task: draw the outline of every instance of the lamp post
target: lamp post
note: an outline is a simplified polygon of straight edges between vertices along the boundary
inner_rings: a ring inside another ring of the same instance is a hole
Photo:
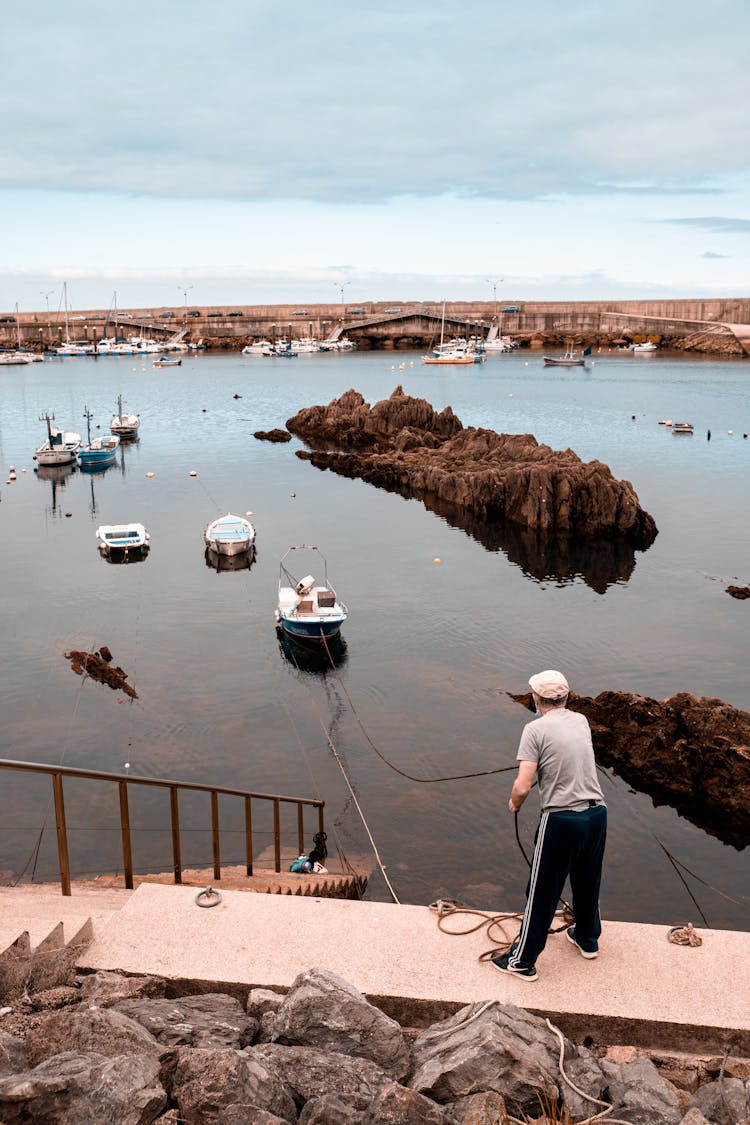
[[[50,291],[40,291],[40,295],[41,295],[45,298],[46,306],[47,321],[49,326],[49,296],[53,294],[56,291],[52,290]]]
[[[344,302],[344,288],[353,283],[350,281],[340,283],[335,283],[340,292],[340,299],[342,306]]]
[[[178,286],[178,289],[183,292],[184,298],[184,319],[185,325],[187,322],[187,294],[193,287],[192,285],[186,287]]]
[[[505,280],[501,278],[502,279],[486,279],[486,283],[492,286],[493,294],[493,301],[495,305],[495,317],[498,321],[498,334],[501,335],[501,319],[499,316],[497,304],[497,286]]]

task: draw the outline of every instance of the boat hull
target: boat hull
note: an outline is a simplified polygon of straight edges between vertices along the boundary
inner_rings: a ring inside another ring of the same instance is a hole
[[[114,463],[116,456],[117,448],[111,450],[101,451],[79,451],[78,456],[79,467],[83,470],[95,470],[105,468]]]
[[[279,612],[277,621],[286,634],[296,639],[321,643],[325,640],[335,637],[339,634],[345,618],[339,618],[320,620],[302,620],[286,617]]]
[[[253,549],[254,543],[253,538],[248,538],[244,540],[237,540],[229,541],[218,539],[212,539],[206,538],[207,547],[210,552],[223,557],[231,557],[239,555],[246,554]]]
[[[52,449],[41,447],[36,451],[35,458],[39,466],[61,466],[71,464],[75,462],[77,457],[77,450],[73,449]]]

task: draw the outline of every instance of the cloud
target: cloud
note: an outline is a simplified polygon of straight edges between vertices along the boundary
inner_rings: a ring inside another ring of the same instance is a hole
[[[710,251],[703,252],[702,258],[708,260],[712,260],[727,259],[731,257],[730,255],[723,254]]]
[[[715,216],[699,216],[697,217],[684,217],[661,220],[669,223],[692,227],[716,233],[736,235],[737,234],[750,234],[750,219]]]
[[[717,0],[711,23],[687,18],[692,1],[665,0],[655,9],[643,0],[603,9],[583,0],[564,6],[545,0],[512,7],[468,0],[461,6],[425,0],[293,5],[287,0],[224,0],[219,6],[188,0],[172,6],[134,0],[125,8],[77,0],[67,5],[41,0],[32,7],[13,4],[4,15],[0,56],[4,106],[0,186],[143,194],[170,198],[305,199],[335,202],[452,194],[515,199],[621,191],[617,185],[645,181],[663,193],[691,191],[719,175],[744,169],[750,142],[744,38],[723,29],[744,22],[744,0]],[[633,34],[646,21],[648,36]]]

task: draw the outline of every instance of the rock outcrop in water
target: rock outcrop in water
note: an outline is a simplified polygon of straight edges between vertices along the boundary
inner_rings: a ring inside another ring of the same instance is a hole
[[[604,536],[626,540],[639,550],[649,547],[658,533],[653,518],[641,508],[631,483],[615,479],[606,465],[597,461],[585,463],[571,450],[557,451],[538,443],[532,435],[504,435],[484,428],[464,427],[449,406],[438,414],[427,401],[406,395],[400,385],[389,398],[371,406],[353,389],[325,406],[317,405],[302,410],[287,422],[287,428],[315,450],[296,454],[321,469],[329,469],[417,499],[432,498],[485,522],[501,521],[548,533],[588,538]]]
[[[112,655],[107,646],[102,646],[99,651],[87,652],[80,650],[73,650],[63,655],[71,662],[72,670],[79,675],[87,675],[98,682],[105,684],[113,690],[121,690],[132,699],[138,698],[137,692],[127,681],[127,675],[121,667],[117,666],[111,667]]]
[[[656,804],[667,804],[703,830],[742,851],[750,842],[750,713],[735,708],[717,698],[698,698],[684,691],[662,701],[630,693],[606,691],[593,698],[570,694],[569,709],[585,714],[590,723],[597,762],[612,769],[635,788],[650,795]],[[511,697],[533,709],[529,692]]]

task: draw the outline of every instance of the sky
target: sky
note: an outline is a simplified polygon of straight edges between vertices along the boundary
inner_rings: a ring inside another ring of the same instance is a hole
[[[750,241],[750,4],[745,0],[596,0],[523,0],[418,0],[304,4],[297,0],[129,0],[128,4],[7,0],[0,30],[0,311],[58,309],[65,282],[71,308],[117,307],[432,300],[599,300],[747,296]]]

